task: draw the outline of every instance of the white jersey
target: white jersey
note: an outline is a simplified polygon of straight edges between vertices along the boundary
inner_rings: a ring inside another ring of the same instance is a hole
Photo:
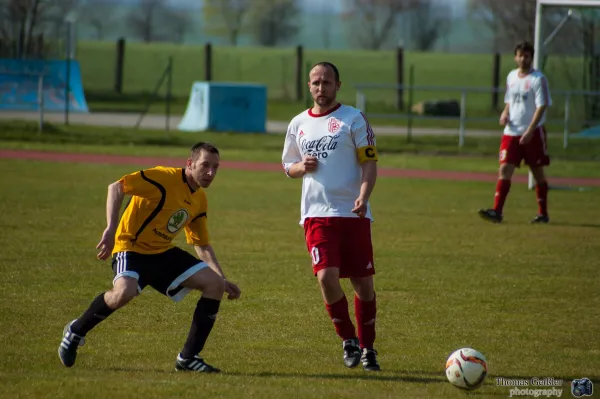
[[[310,108],[293,118],[288,127],[282,157],[283,166],[287,175],[291,165],[301,161],[304,155],[310,155],[319,159],[316,170],[303,176],[300,225],[308,217],[359,217],[350,211],[354,208],[354,202],[359,196],[362,177],[361,163],[368,160],[377,160],[374,133],[364,115],[355,108],[341,104],[324,114],[314,114]],[[368,203],[366,217],[372,220],[371,208]]]
[[[544,105],[548,106],[552,106],[552,101],[548,87],[547,79],[542,72],[535,70],[526,75],[520,75],[519,70],[515,69],[508,74],[506,85],[505,103],[509,104],[509,121],[505,127],[504,134],[511,136],[521,136],[528,128],[533,118],[537,108]],[[546,111],[537,125],[541,126],[545,123],[546,117]]]

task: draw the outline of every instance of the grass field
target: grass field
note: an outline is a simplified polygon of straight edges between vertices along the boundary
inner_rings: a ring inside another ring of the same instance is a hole
[[[169,56],[174,60],[173,87],[176,111],[182,113],[193,82],[204,79],[204,47],[167,44],[127,43],[124,65],[124,95],[113,95],[116,45],[108,42],[79,42],[77,57],[81,64],[83,84],[92,110],[141,110],[144,93],[152,92],[167,65]],[[295,103],[295,49],[231,47],[215,46],[213,52],[213,81],[263,83],[269,88],[269,119],[284,120],[294,117],[302,103]],[[437,86],[491,88],[493,80],[493,55],[405,52],[405,83],[409,84],[409,71],[411,64],[415,70],[414,84],[418,86]],[[305,50],[305,63],[309,64],[324,60],[338,64],[343,84],[339,99],[350,104],[356,103],[356,84],[396,84],[396,64],[394,51],[339,51]],[[577,90],[582,88],[583,59],[549,57],[544,69],[549,77],[551,90]],[[369,112],[397,114],[395,106],[397,93],[392,89],[365,90]],[[468,93],[467,98],[467,116],[496,117],[497,111],[492,109],[491,93]],[[414,94],[414,101],[438,99],[460,99],[460,91],[428,91],[416,90]],[[574,125],[581,125],[586,103],[582,96],[574,96],[569,112]],[[565,96],[554,93],[554,107],[548,112],[551,118],[563,118]],[[506,54],[501,57],[501,84],[514,65],[511,54]],[[406,124],[405,120],[390,119],[387,123]],[[485,122],[473,122],[477,126],[490,126]],[[405,91],[404,99],[407,104],[409,95]],[[164,112],[162,106],[153,112]],[[420,121],[416,124],[428,124]]]
[[[90,333],[73,370],[62,367],[56,354],[64,323],[78,316],[98,293],[109,288],[112,275],[108,265],[95,260],[95,246],[104,227],[105,185],[133,170],[134,166],[49,163],[17,160],[0,160],[2,191],[0,198],[2,254],[0,288],[3,294],[0,308],[1,332],[0,397],[163,398],[167,397],[430,398],[471,396],[446,384],[443,368],[446,357],[458,347],[472,346],[486,354],[491,372],[484,386],[473,394],[480,398],[508,396],[509,388],[495,386],[494,377],[552,377],[565,379],[563,398],[567,396],[571,378],[588,377],[600,384],[600,347],[596,337],[600,324],[600,283],[595,277],[599,266],[600,206],[597,192],[551,192],[552,225],[532,226],[526,222],[535,212],[534,195],[523,186],[514,186],[507,204],[505,225],[484,224],[473,212],[491,201],[492,186],[486,183],[414,180],[380,178],[372,199],[376,221],[373,226],[378,304],[378,337],[376,343],[383,371],[377,375],[343,368],[340,347],[323,307],[297,222],[301,182],[285,178],[282,173],[223,170],[209,191],[210,227],[214,247],[229,276],[243,288],[242,300],[224,303],[214,331],[203,355],[225,371],[220,375],[177,374],[173,370],[174,358],[183,343],[197,295],[192,295],[177,306],[149,289]],[[46,149],[102,152],[109,148],[48,143]],[[183,150],[173,147],[162,150],[164,155],[178,155]],[[228,151],[227,158],[234,159],[244,151]],[[149,147],[133,147],[131,153],[147,152]]]
[[[288,179],[281,173],[223,169],[209,192],[211,233],[215,249],[230,278],[239,283],[244,293],[241,301],[225,303],[203,355],[225,372],[216,376],[176,374],[172,365],[185,337],[197,294],[176,306],[150,289],[91,333],[74,369],[65,369],[55,355],[64,324],[78,316],[98,293],[110,288],[111,269],[95,259],[95,246],[103,229],[106,186],[136,166],[58,163],[0,159],[2,193],[0,197],[1,293],[0,309],[1,333],[0,397],[112,397],[135,398],[195,397],[392,398],[431,398],[472,396],[449,386],[443,372],[444,360],[455,348],[473,346],[487,355],[490,371],[487,381],[474,395],[487,398],[509,395],[509,387],[496,387],[494,377],[551,377],[565,379],[563,397],[567,397],[571,378],[589,377],[600,384],[600,347],[595,337],[600,326],[600,282],[594,277],[600,265],[600,201],[597,191],[550,191],[551,225],[534,227],[526,223],[537,211],[533,193],[523,185],[514,185],[507,203],[504,225],[485,224],[474,213],[493,201],[493,185],[488,183],[379,178],[372,200],[376,222],[373,226],[378,300],[378,349],[383,372],[374,375],[342,367],[340,346],[324,310],[303,242],[302,230],[297,224],[301,181]],[[279,162],[282,140],[280,135],[180,134],[166,135],[155,132],[115,129],[53,126],[39,138],[32,124],[16,123],[0,125],[0,148],[134,155],[185,157],[190,143],[202,139],[218,144],[224,160]],[[409,148],[396,138],[378,138],[382,150],[381,167],[494,173],[497,141],[473,141],[463,155],[441,138],[424,138]],[[549,170],[549,176],[599,177],[596,141],[588,141],[572,153],[558,155]]]

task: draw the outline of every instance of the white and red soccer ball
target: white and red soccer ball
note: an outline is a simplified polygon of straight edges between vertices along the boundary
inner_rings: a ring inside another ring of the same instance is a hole
[[[470,390],[475,389],[482,385],[487,375],[487,361],[484,355],[475,349],[469,348],[461,348],[452,353],[448,358],[446,362],[446,376],[450,383],[459,388]]]

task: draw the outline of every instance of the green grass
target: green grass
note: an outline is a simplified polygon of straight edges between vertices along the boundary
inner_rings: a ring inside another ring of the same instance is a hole
[[[205,80],[204,47],[187,45],[127,43],[124,61],[124,96],[113,96],[116,47],[112,42],[79,42],[78,47],[78,59],[81,63],[83,84],[92,110],[138,110],[155,87],[167,65],[169,57],[173,57],[173,93],[175,97],[175,111],[182,113],[193,82]],[[301,103],[295,103],[295,48],[263,48],[214,46],[213,51],[213,81],[261,83],[267,85],[270,102],[269,118],[288,120],[296,114]],[[405,52],[405,83],[409,84],[409,71],[411,64],[415,69],[414,84],[418,86],[433,86],[491,88],[493,80],[493,54],[464,54]],[[343,84],[339,96],[342,101],[351,104],[356,103],[356,85],[369,84],[396,84],[396,64],[394,51],[339,51],[305,50],[305,63],[311,64],[323,60],[334,62],[339,67]],[[583,58],[549,58],[544,68],[549,78],[551,90],[578,90],[583,88]],[[395,107],[397,94],[394,89],[366,89],[368,112],[399,114]],[[467,98],[467,116],[496,118],[499,111],[492,109],[492,93],[468,93]],[[436,99],[460,99],[460,92],[455,90],[445,91],[435,90],[431,91],[415,90],[414,102]],[[575,129],[580,129],[587,100],[581,96],[573,96],[570,117]],[[554,105],[549,112],[550,119],[563,118],[565,97],[554,93]],[[511,54],[504,54],[501,59],[501,83],[515,64]],[[472,122],[475,127],[490,127],[492,122]],[[163,113],[165,107],[161,104],[150,111]],[[405,124],[403,119],[391,119],[386,123]],[[403,95],[405,104],[410,100],[407,90]],[[425,127],[437,122],[428,122],[418,122]],[[502,94],[499,100],[502,106]],[[161,95],[165,93],[164,86]]]
[[[494,376],[542,377],[550,376],[567,380],[585,376],[600,382],[600,348],[596,337],[600,324],[600,282],[594,278],[600,265],[597,243],[600,239],[600,201],[596,193],[559,191],[551,194],[552,225],[532,226],[526,222],[536,211],[532,192],[515,185],[507,204],[504,225],[484,224],[472,211],[492,201],[492,187],[484,183],[426,181],[379,178],[372,200],[376,221],[373,227],[378,303],[377,346],[383,371],[377,375],[343,368],[339,342],[326,315],[310,265],[298,220],[300,182],[277,173],[222,170],[209,192],[210,213],[209,226],[216,251],[230,278],[240,284],[244,294],[238,302],[225,302],[203,355],[225,371],[221,376],[178,374],[173,371],[174,358],[183,343],[198,294],[175,305],[149,289],[90,333],[73,370],[62,367],[56,353],[64,324],[79,315],[97,294],[109,288],[112,276],[109,266],[95,259],[95,246],[104,227],[106,185],[136,167],[0,160],[2,191],[0,198],[1,255],[0,348],[0,397],[147,398],[183,397],[264,398],[358,398],[463,398],[465,394],[446,383],[442,367],[448,354],[460,347],[473,346],[487,356],[491,375],[476,395],[482,398],[508,396],[509,388],[494,386]]]

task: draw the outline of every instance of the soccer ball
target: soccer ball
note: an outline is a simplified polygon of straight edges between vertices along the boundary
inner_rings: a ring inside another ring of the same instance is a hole
[[[446,364],[446,374],[448,381],[455,386],[463,389],[472,390],[478,388],[483,382],[487,375],[487,362],[485,356],[476,350],[471,348],[461,348],[452,353],[448,358]]]

